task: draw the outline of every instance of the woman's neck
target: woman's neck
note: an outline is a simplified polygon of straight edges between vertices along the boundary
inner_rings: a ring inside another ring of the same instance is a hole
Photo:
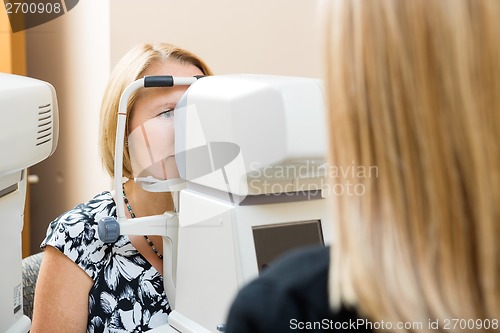
[[[138,184],[131,179],[124,184],[125,193],[136,217],[156,215],[162,214],[167,211],[172,211],[174,207],[171,194],[167,192],[150,192],[146,191]]]

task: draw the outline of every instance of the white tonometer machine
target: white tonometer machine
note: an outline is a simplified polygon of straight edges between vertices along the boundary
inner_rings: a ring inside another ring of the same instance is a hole
[[[139,141],[139,146],[147,147],[151,168],[141,168],[135,176],[146,190],[172,192],[176,212],[167,212],[163,215],[131,219],[125,217],[123,198],[117,194],[117,219],[107,217],[100,222],[99,233],[102,240],[113,242],[120,234],[163,235],[165,289],[172,309],[168,325],[152,330],[155,332],[223,332],[229,307],[238,290],[262,271],[278,256],[293,248],[314,244],[325,244],[329,242],[329,209],[325,195],[327,172],[325,163],[326,149],[326,133],[323,91],[319,80],[304,78],[256,75],[223,75],[197,78],[148,77],[135,81],[125,91],[120,102],[117,136],[116,140],[115,189],[119,194],[122,186],[122,160],[128,99],[140,88],[165,86],[190,85],[175,109],[175,153],[162,152],[154,147],[147,133],[149,128],[154,131],[154,125],[141,127],[141,134],[133,133],[129,135],[129,152]],[[163,177],[157,177],[152,169],[163,170]]]
[[[0,262],[2,266],[2,274],[0,286],[0,332],[16,333],[29,331],[31,324],[29,318],[23,315],[22,271],[21,234],[23,223],[27,175],[26,169],[50,156],[56,148],[58,135],[58,111],[55,90],[50,84],[35,79],[14,75],[0,73],[0,185],[0,222],[1,226],[0,239],[1,248],[0,255]]]
[[[135,178],[149,191],[171,191],[175,204],[175,212],[129,220],[125,216],[123,197],[117,194],[117,219],[106,218],[99,224],[99,235],[104,241],[113,242],[120,234],[163,235],[165,288],[172,309],[168,325],[154,329],[153,332],[222,332],[230,304],[239,289],[269,265],[273,259],[290,249],[311,244],[325,244],[329,242],[329,209],[325,197],[327,170],[325,166],[326,141],[323,94],[320,82],[314,79],[255,75],[222,75],[198,78],[146,77],[131,84],[122,95],[119,111],[115,157],[115,190],[120,194],[122,183],[122,161],[128,100],[138,89],[157,86],[190,85],[175,110],[175,153],[156,149],[154,143],[147,141],[148,131],[154,131],[154,126],[143,125],[143,135],[134,135],[135,141],[130,143],[133,132],[129,136],[129,150],[146,142],[151,168],[141,169]],[[0,236],[2,268],[10,274],[3,274],[0,286],[0,332],[28,332],[31,322],[22,312],[21,239],[26,182],[26,168],[48,157],[56,148],[58,128],[57,105],[54,87],[41,81],[12,75],[0,74],[0,112],[2,117],[0,139],[0,214],[2,229]],[[152,170],[163,169],[164,177],[157,177]]]

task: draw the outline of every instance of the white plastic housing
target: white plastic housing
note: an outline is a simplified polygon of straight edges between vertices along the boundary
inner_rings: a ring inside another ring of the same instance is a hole
[[[56,148],[58,135],[58,113],[57,102],[54,88],[48,83],[38,80],[20,76],[0,73],[0,221],[2,228],[0,235],[0,260],[3,274],[0,286],[0,332],[16,333],[27,332],[30,327],[30,320],[23,313],[21,233],[23,226],[26,186],[26,169],[50,156]]]
[[[324,163],[326,154],[326,133],[323,90],[319,79],[293,77],[242,74],[205,77],[192,84],[178,105],[175,115],[175,129],[176,161],[181,177],[192,182],[241,196],[274,193],[284,190],[285,186],[272,187],[269,181],[285,185],[289,182],[288,191],[296,190],[298,180],[316,182],[325,175],[321,173],[326,169],[319,167]],[[288,168],[292,170],[302,170],[299,174],[295,172],[282,172]]]
[[[55,89],[48,83],[39,80],[21,76],[0,73],[0,165],[0,176],[16,172],[38,163],[52,154],[56,148],[58,135],[58,109]]]

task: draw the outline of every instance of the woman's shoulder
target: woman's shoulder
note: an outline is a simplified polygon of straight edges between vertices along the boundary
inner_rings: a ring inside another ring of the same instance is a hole
[[[116,215],[116,205],[112,194],[108,190],[98,194],[88,201],[80,204],[62,214],[52,222],[62,222],[70,225],[78,223],[96,223],[103,217]]]
[[[106,248],[110,246],[104,243],[99,239],[97,229],[99,220],[107,216],[116,216],[116,206],[113,196],[110,192],[106,191],[97,195],[87,202],[78,205],[72,209],[64,213],[50,223],[47,230],[46,236],[41,245],[42,249],[49,245],[57,249],[64,254],[81,267],[94,279],[102,264],[102,260],[106,255]]]
[[[53,238],[58,234],[64,234],[66,243],[70,239],[77,237],[85,230],[93,235],[93,230],[97,228],[98,222],[103,218],[109,216],[116,216],[116,205],[112,194],[108,191],[104,191],[86,202],[78,205],[62,214],[50,223],[47,231],[46,238],[42,244],[43,248],[49,240]]]
[[[104,191],[86,202],[78,205],[62,214],[50,223],[47,230],[46,237],[40,246],[43,248],[47,245],[52,245],[62,250],[65,244],[71,243],[71,247],[78,245],[89,245],[97,240],[97,227],[99,220],[107,216],[116,216],[116,206],[112,194],[108,191]]]

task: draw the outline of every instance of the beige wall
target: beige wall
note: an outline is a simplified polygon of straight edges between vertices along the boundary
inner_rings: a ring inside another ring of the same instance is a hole
[[[33,253],[39,251],[39,245],[44,236],[49,222],[66,210],[87,199],[107,187],[108,181],[103,172],[97,152],[97,129],[100,101],[109,70],[109,11],[105,1],[97,0],[84,0],[68,13],[46,24],[27,30],[27,72],[29,76],[45,80],[54,85],[58,96],[60,123],[60,133],[58,147],[54,155],[45,161],[31,168],[31,173],[39,176],[40,182],[31,186],[31,226],[32,233],[31,248]]]
[[[217,74],[236,73],[259,73],[316,77],[321,77],[320,39],[317,33],[319,0],[184,0],[110,0],[111,26],[111,63],[114,64],[124,52],[137,43],[145,41],[167,41],[186,48],[202,56]]]
[[[49,221],[76,204],[87,200],[95,194],[109,187],[109,181],[102,170],[97,151],[97,128],[99,104],[110,69],[127,50],[137,43],[167,41],[188,49],[200,55],[217,74],[238,73],[258,73],[314,77],[321,77],[321,63],[320,38],[318,34],[318,0],[184,0],[82,0],[73,10],[59,18],[42,26],[29,30],[27,34],[28,58],[28,75],[49,81],[56,87],[60,104],[61,126],[60,144],[54,156],[31,170],[40,175],[40,183],[32,187],[32,226],[33,230],[32,249],[36,251]]]

